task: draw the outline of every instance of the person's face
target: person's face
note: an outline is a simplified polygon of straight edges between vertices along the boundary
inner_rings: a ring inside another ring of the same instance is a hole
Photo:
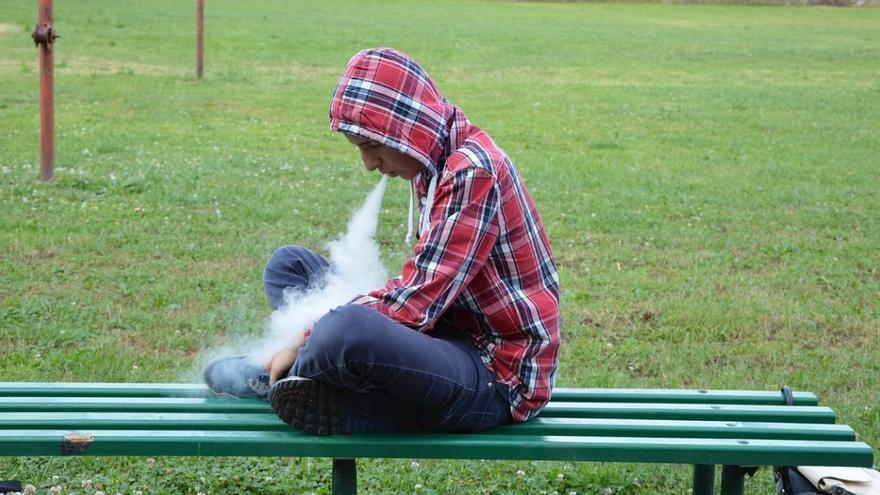
[[[369,171],[378,170],[383,174],[392,177],[400,177],[407,180],[414,179],[425,167],[415,158],[383,145],[359,136],[345,134],[347,140],[359,148],[365,168]]]

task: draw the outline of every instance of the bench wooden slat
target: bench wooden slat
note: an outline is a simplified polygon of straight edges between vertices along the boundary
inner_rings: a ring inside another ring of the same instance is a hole
[[[623,403],[598,403],[550,402],[538,417],[579,417],[637,419],[722,420],[813,423],[834,423],[836,416],[832,409],[825,407],[799,406],[780,406],[679,404]]]
[[[538,418],[525,424],[507,425],[485,433],[497,435],[523,435],[616,436],[701,438],[788,439],[832,441],[855,441],[855,433],[847,425],[821,424],[741,422],[723,421],[696,421],[603,419],[581,418]],[[87,429],[108,430],[112,429],[131,430],[228,430],[289,431],[290,427],[285,424],[274,414],[189,413],[45,412],[33,412],[26,415],[19,413],[0,413],[0,429]]]
[[[259,413],[269,410],[268,402],[262,400],[242,399],[199,398],[157,397],[6,397],[0,400],[0,412],[88,412],[220,412]]]
[[[848,425],[762,422],[658,420],[590,418],[542,418],[538,417],[526,423],[507,425],[491,430],[492,433],[511,435],[633,436],[642,437],[715,438],[777,439],[836,441],[854,441],[856,437],[855,432]]]
[[[640,389],[558,388],[554,391],[552,401],[557,402],[627,402],[720,404],[785,405],[781,393],[768,391],[704,390]],[[205,398],[213,396],[205,384],[105,383],[10,382],[0,382],[0,396],[37,397],[162,397]],[[793,394],[795,405],[812,406],[819,405],[815,394],[797,391]]]
[[[704,390],[644,389],[556,388],[553,393],[552,400],[558,402],[638,402],[661,403],[680,403],[766,405],[786,405],[781,392],[763,391],[715,390]],[[818,406],[818,400],[814,393],[809,392],[793,391],[794,405],[803,406]]]
[[[595,418],[752,421],[769,422],[816,423],[834,423],[835,417],[834,411],[826,407],[794,406],[777,406],[627,403],[581,403],[551,402],[538,417],[572,417]],[[8,397],[0,401],[0,412],[218,412],[255,413],[266,412],[269,407],[266,401],[240,399],[156,397]]]
[[[834,411],[826,407],[794,406],[770,406],[698,404],[601,403],[586,402],[550,402],[539,417],[609,418],[632,419],[723,420],[799,423],[834,423],[835,417]],[[160,397],[6,397],[0,403],[0,412],[182,412],[255,413],[266,412],[269,407],[266,401],[243,399]]]
[[[19,412],[8,412],[0,413],[0,429],[113,429],[130,430],[134,429],[173,430],[265,430],[286,431],[292,429],[272,412],[259,413],[222,413],[210,412],[206,413],[154,412],[30,412],[26,414]]]
[[[10,397],[14,396],[23,397],[171,397],[194,398],[207,398],[213,395],[206,385],[197,383],[185,384],[139,383],[97,383],[45,382],[0,382],[0,397]]]
[[[531,437],[476,434],[372,435],[312,437],[295,432],[211,431],[67,430],[1,430],[0,435],[1,455],[26,456],[59,455],[63,453],[112,456],[123,455],[279,456],[488,459],[720,464],[778,464],[793,465],[806,464],[862,466],[870,467],[873,460],[872,448],[861,442],[836,442],[769,440],[697,439],[563,436],[541,436],[538,443]]]

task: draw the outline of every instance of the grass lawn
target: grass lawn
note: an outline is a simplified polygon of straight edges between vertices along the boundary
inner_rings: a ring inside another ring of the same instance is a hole
[[[814,392],[877,449],[880,442],[880,9],[475,2],[209,1],[206,10],[206,79],[195,82],[194,2],[56,1],[57,179],[39,183],[37,53],[28,35],[36,19],[36,1],[0,1],[0,381],[189,381],[202,350],[237,337],[260,334],[269,311],[262,292],[261,267],[275,246],[294,243],[320,248],[344,229],[349,215],[378,179],[361,168],[355,148],[328,131],[327,105],[338,75],[358,48],[393,45],[419,59],[444,92],[513,157],[543,215],[561,269],[564,348],[558,386],[778,389],[782,384]],[[44,493],[55,483],[67,493],[328,493],[330,469],[327,459],[0,458],[0,478],[30,481]],[[363,493],[533,493],[686,494],[689,467],[658,465],[363,460],[359,475]],[[386,193],[378,236],[389,271],[396,273],[405,256],[406,183],[396,180]],[[770,493],[772,475],[766,468],[746,484],[750,493]]]

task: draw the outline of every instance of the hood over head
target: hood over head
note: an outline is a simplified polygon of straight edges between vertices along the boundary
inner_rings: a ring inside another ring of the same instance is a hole
[[[351,59],[335,90],[329,109],[331,129],[359,136],[377,142],[415,158],[426,167],[432,176],[436,176],[438,169],[455,147],[450,138],[458,109],[441,96],[434,82],[416,62],[404,53],[390,48],[363,49]]]

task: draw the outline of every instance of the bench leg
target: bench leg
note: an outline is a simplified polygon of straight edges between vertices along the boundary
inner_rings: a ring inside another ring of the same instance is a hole
[[[332,492],[333,495],[356,495],[357,491],[357,471],[355,459],[333,459]]]
[[[713,495],[714,491],[715,473],[715,465],[694,465],[693,476],[693,495]]]
[[[746,472],[746,470],[739,466],[733,465],[724,465],[722,469],[721,488],[721,495],[743,495],[744,491],[744,479]]]
[[[0,480],[0,494],[14,493],[18,493],[22,491],[22,486],[20,480]]]

